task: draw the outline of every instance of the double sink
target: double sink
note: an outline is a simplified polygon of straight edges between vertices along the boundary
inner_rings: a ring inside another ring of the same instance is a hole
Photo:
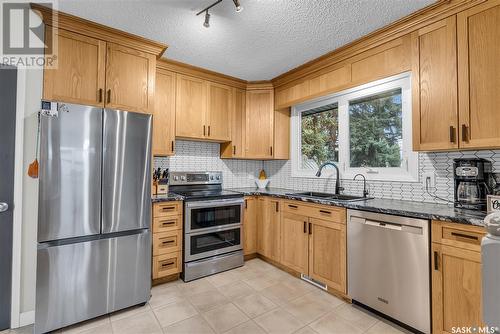
[[[303,197],[316,198],[328,200],[332,200],[348,202],[359,201],[365,200],[372,199],[372,197],[368,197],[349,195],[340,194],[336,194],[317,192],[298,192],[296,193],[287,193],[286,195]]]

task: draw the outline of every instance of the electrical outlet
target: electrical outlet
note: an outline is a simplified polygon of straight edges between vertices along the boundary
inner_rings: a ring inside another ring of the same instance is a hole
[[[427,186],[430,188],[435,188],[435,174],[431,172],[429,173],[423,173],[422,177],[422,181],[423,189],[425,190]]]

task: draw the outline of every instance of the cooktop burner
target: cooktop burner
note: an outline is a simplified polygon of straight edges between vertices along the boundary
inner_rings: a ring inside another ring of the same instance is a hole
[[[172,172],[169,179],[170,180],[169,191],[185,197],[186,200],[215,199],[234,198],[243,197],[243,194],[222,189],[222,172]]]

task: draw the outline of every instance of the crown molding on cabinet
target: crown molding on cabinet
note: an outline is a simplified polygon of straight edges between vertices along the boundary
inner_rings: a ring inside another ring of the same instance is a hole
[[[169,59],[162,58],[157,61],[157,68],[186,75],[192,76],[204,79],[210,81],[222,84],[229,85],[236,88],[245,89],[247,85],[247,81],[237,78],[195,66],[177,61]]]
[[[31,3],[31,8],[41,16],[44,24],[73,32],[86,36],[118,44],[155,55],[158,58],[162,56],[167,49],[168,45],[135,35],[113,28],[100,24],[72,15],[49,8],[35,3]]]
[[[246,90],[260,90],[273,89],[274,87],[271,81],[249,81],[246,86]]]
[[[303,80],[306,76],[310,76],[327,67],[332,66],[349,58],[387,42],[405,35],[433,22],[437,21],[479,4],[488,0],[438,0],[437,2],[403,18],[358,39],[348,44],[315,59],[285,73],[271,80],[275,88],[297,81]]]

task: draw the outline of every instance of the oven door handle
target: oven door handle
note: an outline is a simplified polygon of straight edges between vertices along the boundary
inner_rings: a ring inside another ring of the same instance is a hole
[[[222,225],[224,226],[216,227],[199,229],[192,232],[185,233],[185,237],[187,238],[191,236],[195,236],[205,234],[216,232],[220,232],[228,230],[240,229],[241,231],[242,227],[242,223],[235,223],[237,224]]]
[[[186,208],[188,209],[201,208],[220,207],[234,205],[238,205],[243,206],[244,204],[244,198],[240,198],[236,199],[224,199],[208,201],[200,201],[186,202]]]

